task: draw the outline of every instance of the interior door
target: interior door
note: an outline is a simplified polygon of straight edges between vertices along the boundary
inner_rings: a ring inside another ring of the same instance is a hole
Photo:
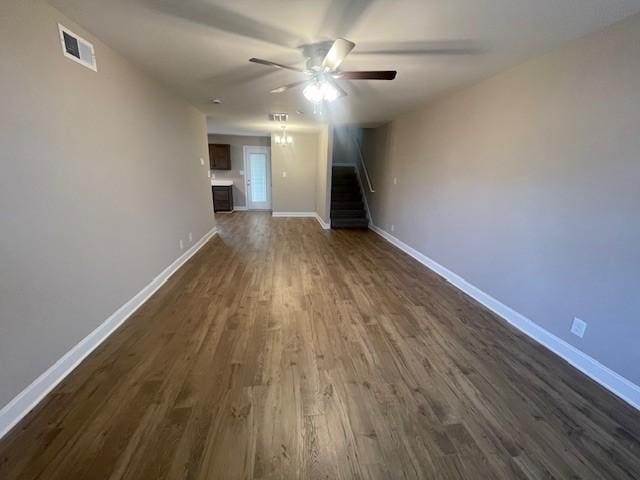
[[[271,210],[271,178],[270,149],[266,147],[244,146],[245,175],[247,204],[249,210]]]

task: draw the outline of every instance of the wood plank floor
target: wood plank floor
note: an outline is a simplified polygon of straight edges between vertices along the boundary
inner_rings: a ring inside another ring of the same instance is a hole
[[[341,479],[364,478],[433,479],[640,479],[640,414],[519,333],[472,300],[373,233],[364,231],[322,231],[314,219],[272,219],[267,213],[218,215],[220,232],[141,309],[49,395],[44,402],[0,442],[0,479],[13,479]]]

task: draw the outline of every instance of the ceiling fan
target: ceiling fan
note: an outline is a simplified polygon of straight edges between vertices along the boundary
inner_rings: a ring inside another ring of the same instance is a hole
[[[298,72],[307,75],[306,79],[278,87],[269,92],[276,94],[284,92],[304,85],[303,94],[312,103],[330,102],[347,95],[346,91],[339,86],[335,79],[346,80],[394,80],[397,74],[396,70],[372,71],[343,71],[338,68],[356,44],[343,38],[339,38],[334,41],[324,42],[303,46],[303,53],[306,58],[306,68],[302,69],[258,58],[252,58],[248,60],[254,63]]]

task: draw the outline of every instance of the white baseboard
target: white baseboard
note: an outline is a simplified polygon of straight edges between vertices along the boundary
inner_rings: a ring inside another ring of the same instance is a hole
[[[315,217],[323,229],[327,230],[330,229],[330,223],[325,223],[321,216],[320,215],[316,213],[315,216]]]
[[[0,439],[27,414],[95,349],[104,341],[154,294],[160,287],[212,237],[218,232],[214,227],[188,250],[165,269],[137,294],[118,309],[99,326],[70,350],[0,410]]]
[[[635,408],[640,410],[640,386],[623,377],[572,345],[561,339],[527,318],[479,289],[464,279],[375,225],[370,223],[369,228],[394,245],[433,271],[504,319],[516,328],[559,356],[586,375]]]
[[[277,212],[275,211],[271,213],[273,217],[283,217],[306,218],[315,218],[320,224],[323,229],[330,229],[330,224],[324,222],[320,215],[315,212]]]
[[[233,209],[233,211],[246,211],[249,209],[245,206],[235,206]]]
[[[316,216],[316,212],[281,212],[273,211],[272,214],[273,217],[304,217],[304,218],[308,217],[315,218]]]

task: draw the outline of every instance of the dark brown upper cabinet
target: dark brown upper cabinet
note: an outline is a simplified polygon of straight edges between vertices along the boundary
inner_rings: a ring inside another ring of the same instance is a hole
[[[210,169],[215,170],[231,170],[230,144],[209,144]]]

